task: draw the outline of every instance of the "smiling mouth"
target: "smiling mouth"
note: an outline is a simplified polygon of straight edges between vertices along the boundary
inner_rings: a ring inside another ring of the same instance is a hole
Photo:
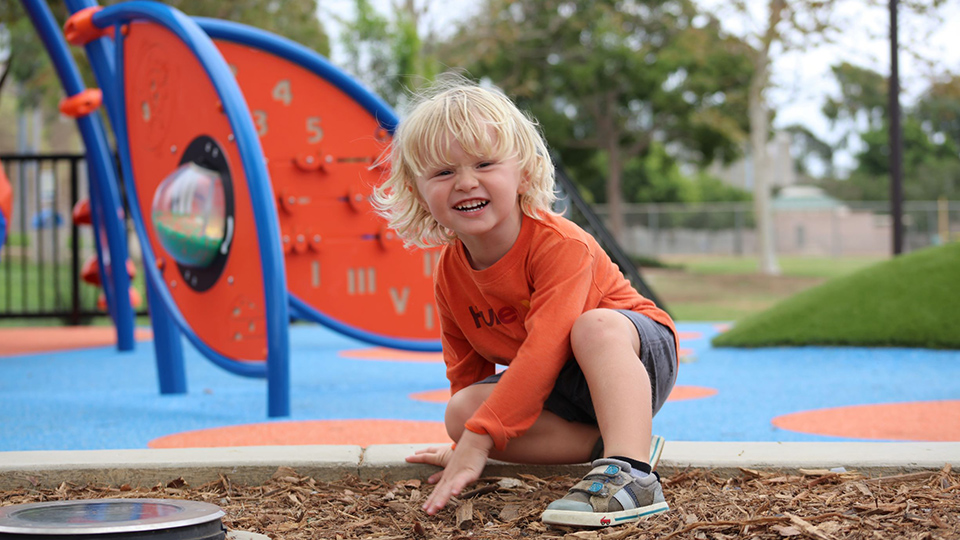
[[[457,205],[453,208],[461,212],[474,212],[479,210],[489,204],[489,201],[481,200],[475,200],[471,201]]]

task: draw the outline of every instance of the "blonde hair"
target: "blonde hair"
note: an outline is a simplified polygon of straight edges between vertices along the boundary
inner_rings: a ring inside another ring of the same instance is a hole
[[[455,140],[468,154],[499,159],[517,158],[527,187],[520,197],[521,210],[526,215],[537,220],[543,213],[553,213],[555,170],[546,145],[535,120],[525,114],[499,89],[478,86],[458,75],[445,74],[416,98],[408,116],[402,120],[394,134],[389,154],[381,158],[379,164],[389,159],[390,171],[388,179],[375,189],[372,198],[373,206],[404,241],[406,246],[431,247],[452,242],[456,237],[454,232],[442,226],[434,219],[421,199],[416,184],[416,179],[429,169],[449,162],[450,139]]]

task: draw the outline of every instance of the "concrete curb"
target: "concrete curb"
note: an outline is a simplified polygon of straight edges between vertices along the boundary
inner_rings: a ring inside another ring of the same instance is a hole
[[[404,457],[427,445],[375,445],[365,449],[358,446],[280,446],[176,449],[0,452],[0,490],[38,487],[55,488],[62,483],[143,486],[150,487],[181,477],[192,487],[216,480],[222,475],[235,483],[258,485],[264,483],[282,466],[322,481],[335,480],[349,473],[364,479],[384,479],[388,481],[407,479],[425,479],[438,469],[430,466],[405,463]],[[925,470],[938,470],[948,464],[960,469],[960,442],[920,442],[898,443],[850,442],[823,443],[801,442],[668,442],[657,470],[666,476],[690,468],[714,470],[719,475],[739,474],[739,469],[794,471],[798,469],[828,469],[840,467],[870,476],[878,476]],[[587,469],[587,465],[525,465],[491,462],[483,473],[487,476],[511,476],[521,473],[540,476],[561,475],[581,476]]]

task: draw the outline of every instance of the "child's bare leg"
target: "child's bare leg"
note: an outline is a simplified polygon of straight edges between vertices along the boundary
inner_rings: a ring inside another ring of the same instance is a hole
[[[651,390],[649,375],[640,360],[640,341],[636,328],[626,316],[613,310],[595,309],[585,313],[577,319],[571,333],[571,343],[574,354],[588,384],[599,426],[604,442],[604,456],[623,456],[646,462],[649,450],[652,428]]]
[[[504,451],[493,450],[490,454],[490,458],[516,463],[536,463],[543,464],[566,463],[580,463],[588,461],[601,431],[595,426],[577,422],[570,422],[545,409],[528,431],[518,438],[511,439]],[[493,391],[496,384],[477,384],[463,389],[452,397],[448,405],[445,419],[448,433],[453,440],[459,440],[466,422]]]

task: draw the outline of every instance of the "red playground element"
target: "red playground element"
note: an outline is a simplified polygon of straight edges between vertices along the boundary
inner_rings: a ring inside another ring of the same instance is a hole
[[[85,89],[79,93],[63,99],[59,106],[60,113],[73,118],[78,118],[86,116],[98,109],[102,103],[103,98],[101,89]]]
[[[98,287],[102,285],[97,262],[97,257],[92,254],[84,263],[81,269],[81,279],[87,283]],[[126,263],[126,267],[128,275],[131,281],[135,278],[137,271],[136,267],[132,261],[128,259]]]
[[[0,214],[2,214],[3,219],[2,223],[5,223],[8,229],[11,217],[12,205],[12,189],[1,163],[0,165]],[[6,236],[0,233],[0,239]],[[2,242],[0,242],[0,246],[2,246]],[[0,231],[2,233],[6,231]]]
[[[131,167],[136,186],[135,199],[131,193],[131,203],[139,206],[147,235],[165,286],[196,336],[218,353],[228,358],[261,361],[267,358],[265,306],[265,293],[253,210],[244,170],[229,121],[220,107],[218,94],[201,64],[187,46],[171,32],[154,23],[131,23],[126,37],[123,69],[128,133]],[[178,265],[160,243],[156,225],[151,217],[153,198],[164,179],[191,158],[188,154],[197,140],[206,157],[228,166],[222,173],[232,189],[232,198],[235,202],[228,255],[202,288],[195,285],[199,272]]]
[[[103,6],[93,6],[81,10],[69,17],[65,24],[64,29],[65,38],[70,45],[82,46],[94,40],[109,34],[113,28],[105,28],[101,29],[93,24],[92,18],[95,13],[103,9]]]
[[[84,282],[98,287],[102,286],[102,283],[96,256],[92,254],[84,263],[81,269],[81,278]],[[129,289],[129,295],[131,306],[136,309],[140,307],[142,303],[142,296],[136,288],[132,286]],[[107,311],[106,295],[102,291],[98,296],[97,303],[97,308],[102,311]],[[137,272],[136,267],[132,261],[128,259],[126,263],[126,267],[130,280],[133,280]]]
[[[277,201],[289,291],[313,309],[351,327],[391,338],[435,340],[440,337],[431,279],[439,250],[408,250],[370,206],[369,197],[374,186],[380,183],[388,171],[375,165],[389,144],[390,134],[355,99],[316,74],[269,52],[217,39],[216,44],[234,72],[257,127]]]
[[[89,199],[80,199],[74,206],[72,210],[72,218],[75,225],[91,225],[92,223],[90,203]]]
[[[141,308],[142,302],[142,296],[136,288],[130,286],[129,295],[131,306],[135,309]],[[97,301],[97,308],[102,311],[107,311],[106,295],[102,291],[98,296]]]

